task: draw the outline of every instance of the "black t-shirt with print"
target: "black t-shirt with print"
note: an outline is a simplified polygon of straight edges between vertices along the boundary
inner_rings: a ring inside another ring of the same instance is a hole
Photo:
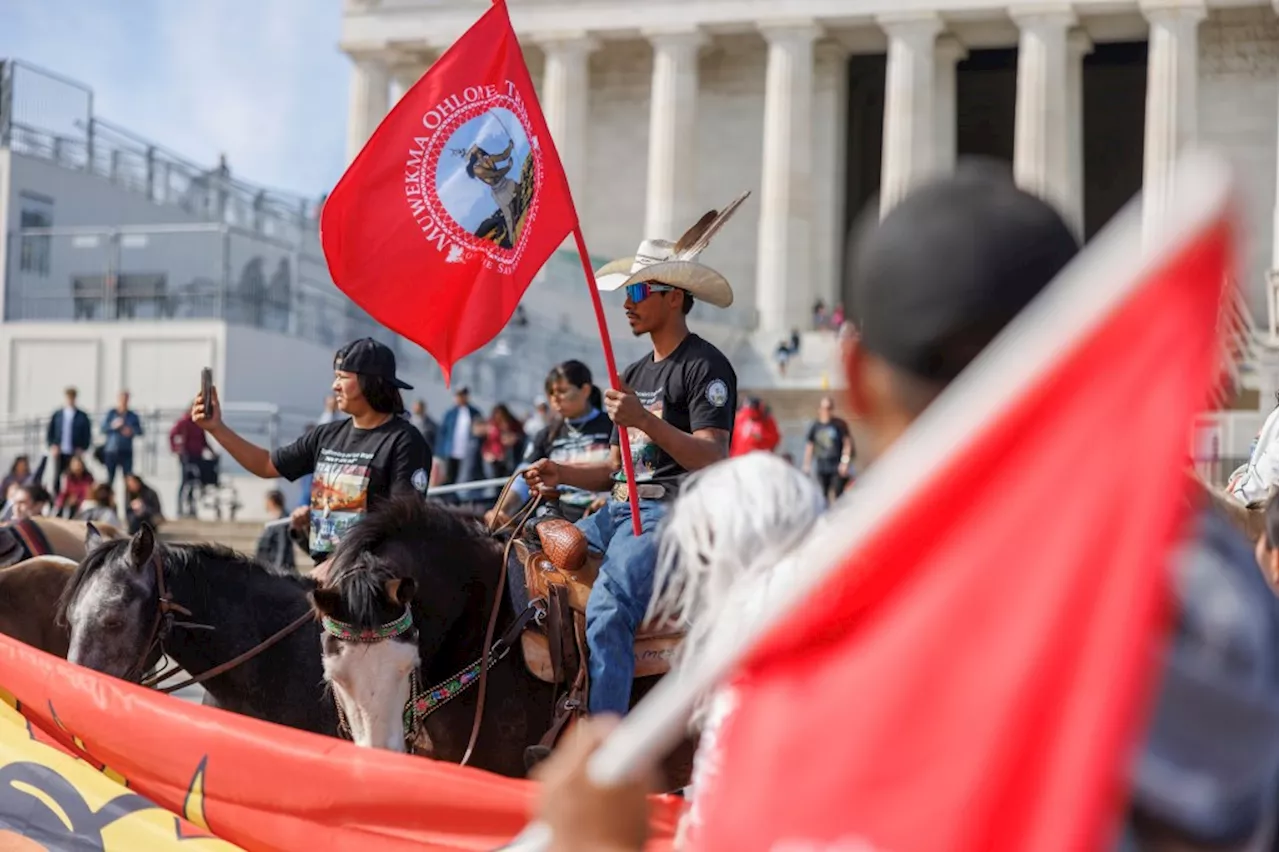
[[[837,417],[825,423],[815,420],[811,425],[808,432],[807,441],[813,444],[813,460],[816,470],[820,473],[832,473],[838,469],[843,452],[843,444],[849,433],[846,423]]]
[[[290,481],[312,473],[311,500],[310,549],[313,559],[322,560],[330,555],[345,532],[359,520],[373,502],[401,493],[427,494],[431,461],[430,450],[418,429],[404,418],[394,417],[374,429],[357,429],[350,418],[318,426],[293,443],[272,451],[271,460],[279,474]]]
[[[691,332],[669,356],[655,363],[652,352],[625,369],[622,380],[636,395],[643,406],[683,432],[691,434],[699,430],[711,428],[732,432],[737,404],[736,373],[726,357],[714,346]],[[629,428],[628,435],[637,484],[651,482],[675,489],[688,472],[646,435],[636,428]],[[614,476],[620,482],[626,477],[621,469]],[[611,442],[619,443],[616,427]]]
[[[558,463],[579,464],[596,464],[609,461],[613,424],[609,417],[598,409],[576,420],[559,422],[539,430],[527,448],[524,460],[527,465],[545,458]],[[591,492],[565,486],[560,488],[558,500],[562,512],[567,519],[574,521],[580,519],[596,495]]]

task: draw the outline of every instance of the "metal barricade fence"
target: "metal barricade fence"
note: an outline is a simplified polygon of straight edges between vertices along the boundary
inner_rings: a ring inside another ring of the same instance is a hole
[[[314,413],[288,410],[269,404],[228,404],[224,405],[223,416],[226,423],[244,438],[270,450],[295,439],[302,434],[305,424],[314,420]],[[175,462],[169,443],[169,431],[184,413],[184,409],[166,408],[162,409],[136,409],[142,426],[142,435],[134,440],[134,467],[142,476],[151,476],[162,470],[161,466]],[[0,419],[0,461],[6,473],[14,458],[20,455],[28,456],[33,468],[48,451],[47,434],[49,415]],[[94,447],[102,442],[99,426],[104,412],[89,414],[93,425]],[[226,452],[220,452],[223,473],[234,473],[241,470]]]

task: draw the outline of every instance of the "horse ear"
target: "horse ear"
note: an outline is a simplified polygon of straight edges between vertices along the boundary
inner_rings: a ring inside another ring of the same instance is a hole
[[[416,589],[415,581],[407,576],[388,580],[384,583],[384,590],[388,599],[406,607],[414,596]]]
[[[87,522],[86,525],[85,539],[84,543],[86,553],[90,552],[98,547],[104,540],[104,538],[101,533],[92,522]]]
[[[341,594],[334,589],[318,588],[308,593],[308,598],[315,613],[319,616],[332,616],[336,612],[341,601]]]
[[[132,537],[130,547],[130,559],[134,566],[140,568],[151,558],[155,548],[155,539],[153,529],[144,522],[137,533]]]

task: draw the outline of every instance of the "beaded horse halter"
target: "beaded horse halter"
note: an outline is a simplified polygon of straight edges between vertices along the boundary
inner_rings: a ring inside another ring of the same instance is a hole
[[[451,677],[427,689],[423,689],[418,667],[409,673],[410,695],[403,710],[406,751],[411,752],[418,733],[426,718],[475,684],[479,684],[479,697],[467,746],[460,764],[467,765],[478,740],[485,701],[487,676],[490,669],[506,657],[512,646],[530,622],[541,624],[546,618],[546,600],[541,598],[532,600],[501,636],[493,640],[506,582],[506,569],[512,545],[541,502],[542,496],[535,494],[515,516],[501,525],[491,524],[486,532],[495,537],[507,530],[512,530],[503,551],[497,587],[488,620],[481,657]],[[327,616],[322,616],[321,625],[327,634],[342,641],[376,643],[402,635],[414,629],[410,607],[406,606],[405,611],[398,619],[376,628],[359,628]],[[340,734],[350,739],[351,734],[348,721],[335,695]],[[509,478],[499,496],[497,505],[501,506],[521,472],[517,472]]]
[[[421,726],[427,717],[479,681],[482,673],[502,660],[509,651],[513,640],[530,620],[538,616],[538,610],[531,606],[484,656],[451,677],[428,689],[423,689],[417,667],[409,673],[410,695],[403,709],[404,736],[407,751],[411,751]],[[402,616],[378,627],[361,628],[328,616],[322,616],[321,622],[324,632],[340,641],[374,644],[415,632],[411,608],[406,606]],[[340,701],[335,697],[340,733],[350,740],[351,731]]]

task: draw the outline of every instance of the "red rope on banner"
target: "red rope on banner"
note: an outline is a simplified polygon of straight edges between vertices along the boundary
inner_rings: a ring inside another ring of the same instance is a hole
[[[604,310],[579,225],[575,225],[573,232],[579,256],[591,296],[603,347],[607,370],[611,389],[620,390],[620,383]],[[637,491],[627,429],[619,428],[619,437],[623,468],[628,486],[629,501],[634,535],[641,536],[641,525]]]

